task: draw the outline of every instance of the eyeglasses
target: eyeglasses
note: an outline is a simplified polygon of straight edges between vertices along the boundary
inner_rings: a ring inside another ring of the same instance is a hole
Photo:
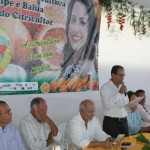
[[[121,77],[124,77],[126,75],[124,74],[115,74]]]
[[[0,112],[0,115],[6,114],[10,115],[11,113],[11,109],[8,109],[10,110],[6,110],[5,112]]]

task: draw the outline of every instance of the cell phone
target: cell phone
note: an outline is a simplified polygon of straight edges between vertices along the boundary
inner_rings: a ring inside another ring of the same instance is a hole
[[[121,146],[131,146],[132,143],[130,142],[125,142],[121,143]]]

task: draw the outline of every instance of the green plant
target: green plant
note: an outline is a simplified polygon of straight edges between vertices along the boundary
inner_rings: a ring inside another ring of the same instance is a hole
[[[143,6],[138,4],[139,3],[134,3],[128,0],[103,0],[103,11],[106,15],[107,19],[108,29],[110,29],[110,27],[113,23],[114,22],[118,24],[121,31],[123,31],[125,25],[125,21],[128,21],[134,32],[135,36],[149,36],[150,34],[150,10],[144,10],[144,8]]]
[[[143,146],[142,149],[143,150],[150,150],[150,141],[146,138],[145,137],[142,133],[136,137],[136,140],[140,142],[147,144]]]

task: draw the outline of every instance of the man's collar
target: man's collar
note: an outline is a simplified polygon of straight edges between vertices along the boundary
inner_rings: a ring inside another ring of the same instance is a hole
[[[110,78],[109,84],[115,87],[120,89],[121,85],[120,83],[118,86],[118,87],[114,84],[112,80]]]
[[[6,126],[5,124],[4,126],[0,126],[0,129],[4,129]]]
[[[79,121],[85,123],[85,122],[82,117],[80,113],[80,111],[78,115],[79,117]]]
[[[29,112],[30,119],[33,120],[37,121],[37,119],[33,116],[31,112]]]
[[[110,85],[114,85],[114,84],[110,78],[109,83]]]
[[[6,125],[2,127],[0,125],[0,129],[2,132],[6,132],[7,130],[7,125]]]

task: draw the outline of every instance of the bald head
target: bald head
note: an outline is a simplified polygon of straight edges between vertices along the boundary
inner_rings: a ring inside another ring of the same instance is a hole
[[[84,121],[87,122],[88,122],[90,119],[91,121],[94,116],[95,111],[95,107],[93,101],[92,101],[88,99],[85,100],[80,103],[79,110],[80,108],[80,114]]]

